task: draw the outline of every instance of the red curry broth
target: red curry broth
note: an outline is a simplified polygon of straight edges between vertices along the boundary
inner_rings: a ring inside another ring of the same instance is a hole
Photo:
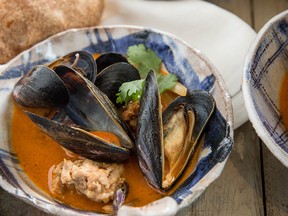
[[[282,116],[283,121],[287,128],[288,128],[288,96],[288,74],[287,74],[282,83],[280,91],[280,101],[279,99],[280,112]]]
[[[42,190],[56,199],[73,207],[78,209],[95,211],[99,212],[103,212],[104,203],[97,203],[74,191],[67,191],[62,194],[52,194],[49,189],[48,178],[48,174],[52,167],[62,162],[64,158],[71,160],[76,160],[75,155],[71,154],[66,154],[62,147],[39,129],[34,124],[25,114],[18,105],[15,105],[12,126],[12,145],[15,152],[24,171],[31,180]],[[144,178],[138,166],[138,162],[136,157],[133,154],[128,161],[124,165],[124,177],[129,186],[129,191],[128,196],[125,201],[126,205],[139,206],[143,206],[164,196],[150,187]],[[187,168],[182,179],[176,185],[176,189],[194,169],[196,165],[201,146],[200,144],[194,157]],[[170,91],[166,91],[161,97],[162,109],[164,110],[178,95]],[[118,138],[114,135],[110,133],[97,131],[92,133],[100,136],[118,145],[120,145]],[[35,111],[43,115],[44,110],[39,110]],[[164,70],[160,70],[163,75],[168,74]],[[93,55],[95,59],[99,54],[97,53]],[[168,193],[173,193],[173,189]]]
[[[68,191],[62,194],[51,194],[48,183],[48,173],[51,167],[58,164],[63,161],[64,158],[72,160],[76,159],[68,156],[62,148],[47,135],[42,132],[25,114],[18,105],[15,105],[11,129],[12,131],[12,146],[23,169],[27,176],[42,190],[52,197],[77,209],[87,210],[103,212],[102,207],[107,204],[101,203],[97,203],[90,200],[83,195],[79,195],[74,191]],[[125,202],[129,205],[138,206],[142,206],[160,198],[163,196],[149,186],[143,176],[138,166],[137,159],[133,155],[124,165],[124,176],[129,186],[129,192]]]

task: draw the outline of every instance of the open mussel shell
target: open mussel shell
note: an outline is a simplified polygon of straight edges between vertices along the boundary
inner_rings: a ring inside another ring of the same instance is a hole
[[[67,105],[69,100],[69,93],[66,87],[63,82],[55,72],[49,68],[45,66],[40,65],[34,67],[25,75],[17,82],[12,93],[15,100],[19,105],[30,108],[61,108]]]
[[[97,73],[97,68],[96,63],[91,53],[86,51],[75,51],[57,59],[53,62],[48,65],[49,68],[53,69],[58,66],[60,65],[64,65],[72,68],[82,75],[86,78],[90,80],[91,82],[95,82],[96,77]]]
[[[113,103],[116,104],[116,95],[119,91],[119,87],[125,82],[129,82],[131,81],[140,79],[140,75],[138,71],[135,67],[128,63],[124,62],[119,62],[111,65],[102,70],[97,76],[96,78],[95,85],[103,92],[104,92]]]
[[[179,97],[168,106],[163,113],[163,127],[164,153],[165,157],[164,166],[169,169],[163,171],[163,177],[162,188],[166,190],[170,189],[178,179],[184,171],[189,161],[194,155],[197,148],[200,143],[200,139],[209,120],[215,108],[215,102],[212,96],[208,92],[200,90],[190,91],[187,96]]]
[[[25,112],[28,116],[41,130],[47,134],[54,140],[62,146],[68,150],[76,154],[92,160],[98,161],[109,162],[123,162],[129,158],[129,150],[113,144],[97,136],[79,128],[67,126],[55,121],[50,120],[29,112]]]
[[[68,114],[68,112],[66,108],[64,108],[60,110],[53,113],[49,119],[50,119],[57,122],[65,125],[68,126],[73,127],[71,126],[77,127],[77,124],[72,120]]]
[[[185,170],[189,161],[193,156],[203,133],[205,127],[215,108],[215,103],[213,97],[208,93],[204,91],[192,91],[187,96],[179,97],[168,106],[162,116],[160,98],[155,72],[151,71],[147,76],[140,103],[140,109],[138,123],[138,129],[136,141],[136,147],[140,169],[150,185],[156,189],[167,191],[171,189],[179,179]]]
[[[104,53],[97,57],[95,61],[96,61],[97,69],[98,72],[100,72],[107,67],[115,63],[124,62],[128,63],[127,59],[122,55],[118,53],[110,52],[106,53]]]
[[[195,126],[192,135],[192,141],[198,141],[202,132],[204,129],[213,112],[215,108],[215,102],[211,94],[203,90],[196,90],[188,92],[187,96],[183,97],[179,97],[175,100],[164,110],[163,115],[163,122],[165,125],[167,121],[171,114],[173,109],[180,104],[188,104],[192,107],[195,112]]]
[[[188,161],[191,153],[194,149],[195,144],[192,140],[192,134],[195,127],[195,122],[196,120],[195,113],[192,106],[188,103],[175,103],[175,105],[168,114],[168,115],[165,119],[163,115],[163,129],[164,161],[164,170],[162,170],[162,188],[166,190],[170,188],[182,173],[183,172]]]
[[[115,107],[106,95],[101,91],[91,82],[85,78],[80,74],[76,71],[66,66],[59,66],[54,68],[55,71],[63,81],[69,91],[70,95],[70,99],[68,104],[66,108],[70,117],[76,124],[85,129],[91,131],[105,131],[110,132],[114,134],[118,137],[120,141],[122,146],[129,149],[134,146],[130,132],[126,124],[121,120]]]

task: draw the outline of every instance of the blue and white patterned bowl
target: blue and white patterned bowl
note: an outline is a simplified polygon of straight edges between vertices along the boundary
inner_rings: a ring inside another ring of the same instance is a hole
[[[248,53],[244,67],[243,86],[243,91],[244,99],[249,118],[252,123],[257,133],[273,154],[288,168],[288,134],[279,111],[279,105],[281,84],[288,72],[288,10],[287,10],[269,20],[262,28],[259,32]]]
[[[172,195],[159,200],[142,208],[136,208],[125,206],[120,208],[119,215],[152,215],[156,213],[160,215],[174,215],[180,209],[190,204],[203,192],[206,187],[220,175],[233,145],[233,121],[231,100],[222,78],[214,67],[202,53],[192,48],[172,35],[151,29],[133,26],[107,26],[81,29],[73,29],[63,32],[51,37],[19,55],[2,68],[0,75],[0,125],[1,129],[0,140],[0,184],[5,190],[34,205],[45,211],[60,215],[97,215],[96,213],[79,211],[57,203],[47,195],[34,186],[24,173],[10,144],[10,124],[13,108],[11,93],[16,81],[34,65],[46,63],[52,61],[60,56],[76,50],[86,50],[92,52],[102,52],[113,51],[125,54],[129,46],[142,43],[154,50],[162,59],[169,72],[177,74],[181,82],[191,89],[202,89],[211,92],[215,99],[217,108],[215,114],[207,127],[207,131],[196,170],[182,186]]]

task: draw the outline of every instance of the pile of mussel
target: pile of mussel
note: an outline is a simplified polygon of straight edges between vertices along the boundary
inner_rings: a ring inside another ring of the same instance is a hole
[[[84,51],[77,51],[64,56],[46,65],[39,65],[34,67],[16,83],[13,93],[13,97],[18,104],[24,107],[35,108],[48,108],[53,110],[53,115],[41,116],[31,112],[25,111],[31,120],[43,131],[65,148],[74,153],[89,159],[99,161],[121,163],[128,159],[132,151],[136,152],[141,170],[148,183],[154,188],[160,191],[168,191],[182,174],[189,161],[194,154],[204,129],[214,110],[215,103],[211,95],[204,91],[191,91],[185,96],[178,97],[162,112],[159,92],[155,73],[152,69],[146,78],[140,103],[140,108],[136,136],[132,135],[130,129],[119,116],[116,103],[116,95],[122,83],[140,79],[139,71],[122,55],[117,53],[106,53],[101,55],[95,60],[91,53]],[[104,131],[113,133],[120,140],[121,146],[119,146],[91,133],[91,131]]]

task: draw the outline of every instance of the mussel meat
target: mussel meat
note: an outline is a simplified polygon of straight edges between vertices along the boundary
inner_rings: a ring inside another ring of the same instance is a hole
[[[165,110],[162,116],[160,98],[155,72],[151,70],[146,79],[140,103],[140,109],[138,121],[138,130],[135,143],[137,152],[140,169],[150,185],[158,190],[168,191],[175,183],[179,178],[185,169],[191,157],[193,156],[198,144],[204,128],[208,121],[215,107],[215,103],[210,94],[204,91],[194,91],[186,96],[179,97],[170,104]]]

